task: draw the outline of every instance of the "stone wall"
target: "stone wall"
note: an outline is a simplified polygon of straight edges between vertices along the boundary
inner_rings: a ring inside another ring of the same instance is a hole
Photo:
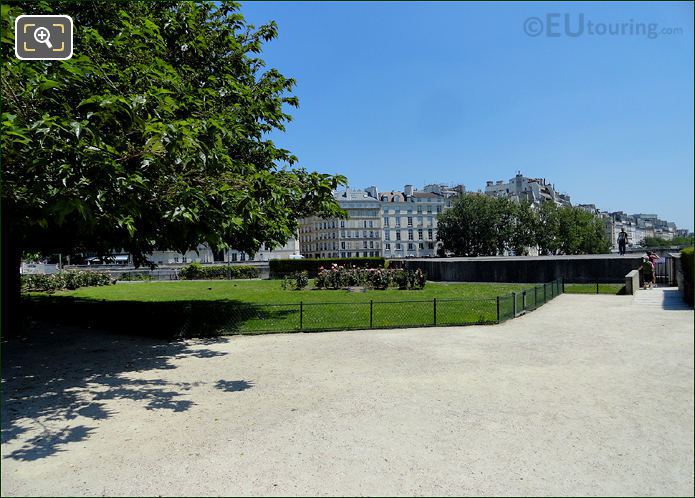
[[[625,277],[630,271],[639,267],[642,254],[619,256],[610,254],[609,255],[579,256],[502,257],[410,259],[399,260],[393,262],[409,269],[421,268],[431,281],[504,282],[536,283],[547,282],[562,277],[566,283],[597,282],[611,282],[620,283],[625,281]]]

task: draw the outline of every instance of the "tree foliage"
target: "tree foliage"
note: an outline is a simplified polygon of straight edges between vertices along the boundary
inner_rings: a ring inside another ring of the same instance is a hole
[[[694,238],[692,236],[688,237],[684,236],[677,236],[670,240],[659,237],[645,237],[641,244],[647,247],[663,247],[686,246],[692,246],[694,242]]]
[[[231,246],[252,254],[263,244],[272,246],[284,243],[297,230],[297,219],[308,214],[343,215],[331,192],[345,181],[344,177],[311,172],[296,166],[297,158],[268,139],[267,133],[283,129],[291,118],[286,108],[299,106],[297,97],[291,94],[296,81],[266,67],[259,55],[264,44],[278,35],[274,21],[257,28],[247,23],[235,3],[170,1],[88,2],[53,1],[2,6],[2,154],[3,158],[2,199],[4,222],[10,224],[10,234],[18,248],[68,252],[83,250],[109,251],[121,247],[132,253],[139,264],[156,247],[185,251],[205,242],[217,250]],[[20,14],[44,14],[52,12],[71,15],[75,22],[74,57],[66,61],[18,61],[13,54],[14,18]]]
[[[518,255],[527,254],[529,248],[538,247],[540,254],[582,254],[605,253],[609,251],[609,242],[606,237],[604,223],[591,213],[572,207],[561,207],[546,201],[537,211],[529,202],[518,203],[507,198],[471,194],[463,196],[447,211],[438,216],[438,237],[443,243],[443,249],[459,256],[501,255],[511,251]]]

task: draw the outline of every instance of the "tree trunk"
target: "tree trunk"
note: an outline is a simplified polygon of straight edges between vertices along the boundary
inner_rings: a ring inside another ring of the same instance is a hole
[[[2,225],[1,252],[0,256],[1,262],[1,299],[2,333],[3,337],[18,335],[21,322],[20,311],[20,290],[21,286],[20,269],[22,252],[17,242],[16,234],[12,233],[9,212],[3,205],[1,220]]]

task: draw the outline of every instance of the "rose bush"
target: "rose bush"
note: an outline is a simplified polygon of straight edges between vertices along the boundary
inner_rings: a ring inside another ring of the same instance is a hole
[[[426,282],[425,274],[420,270],[365,268],[347,267],[334,264],[329,268],[320,268],[315,281],[316,287],[320,289],[338,289],[353,286],[362,286],[380,290],[384,290],[391,286],[396,286],[400,289],[423,289]]]

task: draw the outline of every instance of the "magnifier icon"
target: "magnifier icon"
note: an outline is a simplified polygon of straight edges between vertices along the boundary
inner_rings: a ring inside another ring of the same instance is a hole
[[[50,41],[50,32],[47,28],[43,27],[38,27],[34,32],[34,38],[36,42],[46,44],[49,49],[53,47]]]

